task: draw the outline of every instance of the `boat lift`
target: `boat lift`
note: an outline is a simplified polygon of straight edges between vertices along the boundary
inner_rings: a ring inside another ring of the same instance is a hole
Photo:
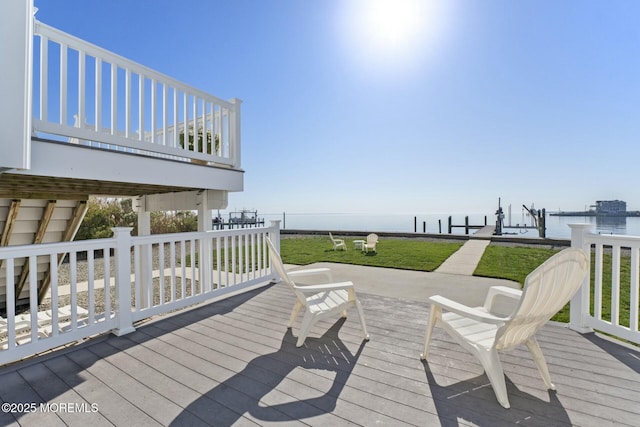
[[[508,225],[504,224],[505,215],[501,206],[501,199],[499,198],[498,208],[496,212],[496,225],[494,235],[499,235],[497,236],[512,234],[518,234],[516,233],[503,231],[506,229],[518,229],[521,233],[526,232],[530,229],[536,229],[540,238],[546,238],[546,211],[544,208],[539,210],[534,208],[533,203],[531,208],[527,208],[523,203],[522,208],[527,212],[531,219],[531,224],[520,224],[512,225],[511,216],[511,207],[509,204],[508,213]]]

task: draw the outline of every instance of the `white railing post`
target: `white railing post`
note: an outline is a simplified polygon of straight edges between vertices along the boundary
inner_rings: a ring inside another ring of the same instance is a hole
[[[280,226],[281,220],[270,220],[270,228],[272,229],[269,233],[269,238],[278,252],[279,253],[281,252],[280,247]],[[276,280],[280,280],[276,270],[270,265],[268,266],[270,267],[269,271],[276,276]]]
[[[230,127],[231,131],[230,140],[230,158],[234,167],[239,168],[241,165],[241,107],[242,99],[234,98],[229,101],[234,107],[231,113]]]
[[[0,153],[0,172],[4,169],[31,169],[31,158],[32,84],[33,17],[34,13],[33,0],[3,0],[0,4],[0,56],[3,70],[0,82],[0,92],[2,99],[0,103],[0,128],[2,132],[2,147]]]
[[[117,328],[112,332],[119,337],[134,331],[131,309],[132,305],[131,296],[131,255],[130,257],[132,242],[131,235],[132,227],[116,227],[112,228],[116,245],[115,252],[115,281]],[[107,317],[111,313],[105,313]]]
[[[273,230],[269,233],[269,237],[277,251],[280,252],[280,226],[281,220],[270,220],[270,226]]]
[[[585,279],[579,290],[570,301],[570,319],[569,328],[578,332],[583,333],[593,332],[593,329],[586,325],[586,321],[590,308],[590,272]],[[571,231],[571,247],[581,248],[590,260],[591,258],[591,249],[585,238],[586,234],[591,233],[593,229],[593,224],[569,224]]]

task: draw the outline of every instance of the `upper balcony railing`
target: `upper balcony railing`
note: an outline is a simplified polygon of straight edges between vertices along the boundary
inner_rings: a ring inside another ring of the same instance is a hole
[[[33,52],[33,124],[34,135],[65,142],[80,144],[103,149],[208,164],[224,165],[234,168],[240,168],[240,100],[225,101],[160,73],[35,20]]]

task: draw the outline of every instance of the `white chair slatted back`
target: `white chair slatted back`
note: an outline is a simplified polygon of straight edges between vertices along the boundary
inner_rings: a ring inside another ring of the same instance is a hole
[[[275,268],[278,274],[281,278],[286,283],[290,286],[296,295],[300,302],[306,305],[306,298],[304,294],[298,290],[298,287],[292,279],[288,275],[285,269],[281,259],[280,255],[269,238],[265,238],[269,249],[269,257],[271,262],[271,266]]]
[[[526,279],[522,296],[510,319],[498,330],[496,337],[496,348],[500,350],[511,348],[524,342],[532,336],[571,299],[581,286],[589,265],[587,257],[582,250],[575,248],[570,248],[562,251],[550,258],[528,275]]]

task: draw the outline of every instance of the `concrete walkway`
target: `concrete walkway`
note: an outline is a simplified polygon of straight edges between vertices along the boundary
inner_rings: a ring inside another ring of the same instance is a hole
[[[435,272],[439,273],[454,274],[472,276],[486,248],[490,243],[489,239],[495,230],[495,226],[486,226],[479,230],[456,252],[449,257]]]
[[[441,295],[469,306],[478,306],[483,304],[488,290],[492,286],[506,286],[518,289],[522,288],[519,283],[507,280],[477,277],[463,275],[416,271],[333,263],[316,263],[306,266],[286,266],[294,270],[298,270],[321,267],[327,267],[331,269],[334,282],[352,281],[358,293],[367,293],[387,297],[398,298],[426,302],[430,296]],[[322,283],[323,275],[296,280],[302,284],[317,284]]]

